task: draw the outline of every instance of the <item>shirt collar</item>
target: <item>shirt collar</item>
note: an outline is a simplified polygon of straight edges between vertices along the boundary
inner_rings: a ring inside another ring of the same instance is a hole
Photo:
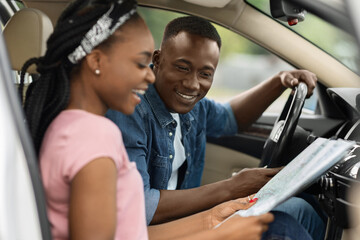
[[[149,85],[148,89],[145,94],[145,98],[146,98],[156,118],[159,122],[161,126],[163,128],[174,121],[174,120],[169,111],[166,107],[165,104],[160,97],[154,85],[152,84],[150,85]],[[179,114],[181,120],[185,123],[189,124],[194,118],[191,113],[193,111],[190,111],[190,113],[184,114]]]
[[[164,103],[161,99],[157,92],[154,85],[152,84],[153,85],[149,85],[148,89],[145,94],[145,97],[149,103],[150,106],[156,118],[159,122],[161,126],[163,128],[172,122],[173,122],[173,118],[167,109]]]

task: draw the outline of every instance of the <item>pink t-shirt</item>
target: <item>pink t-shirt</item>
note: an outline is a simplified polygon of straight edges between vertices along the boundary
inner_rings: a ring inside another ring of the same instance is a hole
[[[122,141],[122,137],[119,128],[112,122],[104,117],[100,116],[81,110],[65,110],[60,113],[50,125],[46,132],[40,152],[40,163],[41,173],[47,199],[47,207],[48,215],[52,228],[52,235],[55,240],[64,239],[68,239],[69,235],[68,216],[69,212],[70,186],[71,181],[82,168],[91,161],[101,157],[108,157],[114,160],[117,170],[117,226],[115,235],[115,239],[148,239],[145,216],[145,211],[143,185],[141,177],[137,170],[134,162],[129,162],[127,154]]]

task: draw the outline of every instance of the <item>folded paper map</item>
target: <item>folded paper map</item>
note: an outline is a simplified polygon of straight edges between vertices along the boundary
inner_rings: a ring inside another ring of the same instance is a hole
[[[337,140],[331,140],[323,138],[318,138],[295,158],[265,185],[258,191],[254,197],[258,199],[255,205],[246,210],[239,210],[231,216],[229,218],[235,215],[239,215],[244,217],[249,216],[260,215],[268,212],[291,197],[304,190],[312,184],[332,167],[342,159],[355,144],[355,142],[347,141],[339,139]]]

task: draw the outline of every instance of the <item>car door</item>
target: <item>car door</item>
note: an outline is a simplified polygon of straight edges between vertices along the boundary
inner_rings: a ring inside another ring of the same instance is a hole
[[[36,158],[28,131],[24,123],[24,119],[18,94],[16,92],[14,82],[14,75],[10,67],[7,51],[2,33],[0,35],[0,239],[51,239],[50,229],[46,213],[46,208],[45,199],[41,182]],[[18,9],[15,1],[0,1],[1,15],[6,9],[8,14],[5,16],[10,16]],[[5,19],[2,14],[1,25],[3,27],[5,23]]]

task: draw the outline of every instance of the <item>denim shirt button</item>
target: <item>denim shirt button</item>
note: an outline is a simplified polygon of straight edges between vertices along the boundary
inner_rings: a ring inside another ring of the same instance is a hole
[[[191,173],[188,171],[186,171],[186,174],[189,175]]]
[[[190,153],[187,153],[187,157],[191,156],[190,155]]]
[[[169,158],[172,159],[173,157],[173,155],[169,155]]]
[[[169,133],[170,138],[173,134],[172,132],[169,132]]]

